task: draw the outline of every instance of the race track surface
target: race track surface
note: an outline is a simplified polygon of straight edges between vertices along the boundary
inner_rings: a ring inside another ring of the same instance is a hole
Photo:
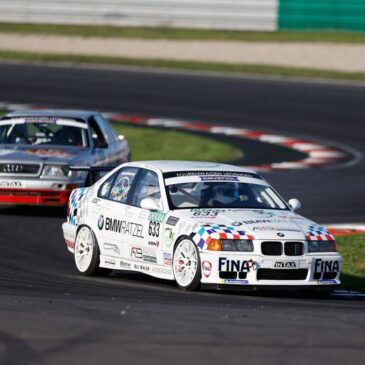
[[[365,353],[365,302],[360,300],[311,298],[285,294],[269,295],[205,292],[192,293],[179,291],[174,284],[135,274],[121,273],[109,278],[88,278],[77,275],[62,238],[61,225],[65,211],[60,209],[4,207],[0,209],[1,248],[0,265],[0,364],[59,364],[142,363],[277,364],[362,363]],[[191,119],[234,126],[277,131],[329,141],[351,147],[358,160],[365,151],[364,132],[365,87],[285,81],[179,75],[163,73],[78,69],[2,64],[0,68],[0,100],[75,108],[91,108],[103,111],[120,111],[157,116]],[[360,159],[355,165],[341,168],[270,173],[265,175],[286,198],[297,196],[304,205],[301,213],[320,222],[363,222],[365,199],[364,189],[365,163]]]

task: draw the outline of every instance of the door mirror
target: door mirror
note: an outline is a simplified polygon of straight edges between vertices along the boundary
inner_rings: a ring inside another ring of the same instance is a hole
[[[156,199],[150,198],[145,198],[141,200],[140,205],[141,208],[149,210],[161,210],[160,201]]]
[[[295,211],[301,208],[301,203],[298,199],[294,198],[293,198],[288,201],[288,204],[293,211]]]

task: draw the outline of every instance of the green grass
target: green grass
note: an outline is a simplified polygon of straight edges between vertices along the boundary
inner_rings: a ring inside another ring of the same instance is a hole
[[[343,72],[322,70],[301,68],[248,64],[229,64],[209,62],[181,61],[175,61],[154,59],[150,60],[133,59],[127,58],[80,55],[56,54],[35,53],[6,51],[0,51],[0,59],[9,60],[35,61],[48,62],[64,62],[94,64],[101,64],[127,66],[150,67],[155,67],[176,69],[189,70],[199,70],[221,72],[230,72],[244,74],[274,75],[288,77],[307,77],[331,79],[355,80],[360,81],[365,80],[365,73],[353,72]]]
[[[94,37],[115,37],[132,38],[155,39],[188,40],[215,40],[261,42],[323,42],[346,43],[365,43],[365,33],[330,31],[294,31],[260,32],[193,29],[172,28],[156,27],[158,28],[136,27],[98,26],[74,25],[36,24],[10,23],[0,23],[0,32],[43,34]]]
[[[125,135],[131,146],[133,160],[148,160],[163,159],[186,160],[211,161],[217,161],[222,162],[231,161],[242,156],[242,152],[228,144],[224,143],[202,136],[198,136],[188,132],[169,130],[158,128],[150,128],[134,126],[118,123],[113,123],[113,126],[117,133]]]
[[[341,277],[342,284],[345,289],[359,290],[360,291],[365,292],[365,235],[352,235],[348,236],[341,236],[336,238],[337,247],[344,259]]]

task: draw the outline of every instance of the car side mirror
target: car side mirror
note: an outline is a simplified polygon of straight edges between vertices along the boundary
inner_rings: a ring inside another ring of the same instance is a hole
[[[145,198],[141,200],[140,204],[141,208],[149,210],[161,210],[160,203],[160,201],[156,199],[150,198]]]
[[[293,198],[288,201],[288,204],[293,211],[299,210],[301,207],[301,203],[298,199],[294,198]]]

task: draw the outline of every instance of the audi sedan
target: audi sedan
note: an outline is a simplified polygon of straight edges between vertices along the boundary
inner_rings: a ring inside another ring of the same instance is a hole
[[[175,280],[179,287],[186,290],[193,290],[202,287],[253,289],[259,287],[275,287],[331,291],[340,284],[340,272],[342,259],[336,248],[335,239],[327,229],[297,214],[295,210],[300,208],[300,203],[295,198],[285,202],[266,180],[254,171],[231,165],[183,161],[146,161],[124,164],[116,168],[89,188],[77,189],[72,192],[69,203],[69,216],[63,226],[64,237],[69,251],[73,253],[77,270],[84,275],[94,275],[114,270],[132,270],[168,280]]]
[[[117,136],[109,123],[100,113],[91,111],[45,110],[33,110],[8,113],[0,119],[0,204],[67,205],[69,195],[72,190],[85,185],[88,174],[84,171],[71,171],[68,167],[81,165],[94,166],[110,166],[114,167],[130,160],[130,150],[127,140],[122,136]]]

